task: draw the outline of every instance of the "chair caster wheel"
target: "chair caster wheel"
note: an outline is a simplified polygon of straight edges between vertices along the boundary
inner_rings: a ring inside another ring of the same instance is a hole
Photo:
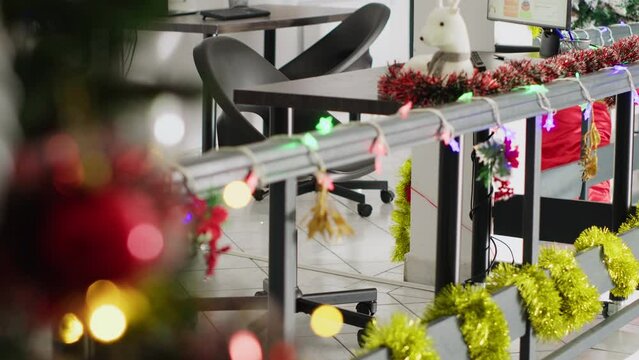
[[[370,216],[372,213],[372,206],[368,204],[358,204],[357,207],[357,211],[360,216],[365,218]]]
[[[255,293],[254,296],[260,297],[261,296],[268,296],[268,293],[265,291],[259,291]]]
[[[395,195],[392,191],[388,190],[382,190],[380,193],[380,197],[382,201],[384,204],[388,204],[392,202],[394,200],[395,196]]]
[[[364,342],[365,330],[363,329],[359,330],[358,329],[357,336],[357,342],[361,349],[362,348],[363,348],[365,343]]]
[[[375,301],[370,301],[366,302],[361,302],[356,305],[356,312],[362,314],[370,316],[376,315],[375,314],[377,310],[377,302]]]
[[[263,200],[264,200],[268,193],[268,190],[262,189],[256,189],[253,195],[254,199],[259,202]]]

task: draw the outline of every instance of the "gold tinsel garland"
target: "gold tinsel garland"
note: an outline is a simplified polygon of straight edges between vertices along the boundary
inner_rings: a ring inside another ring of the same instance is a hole
[[[408,159],[399,170],[400,180],[396,187],[396,198],[394,202],[394,208],[392,212],[391,217],[393,224],[390,229],[392,235],[395,240],[395,247],[391,258],[393,262],[400,262],[405,260],[405,256],[410,250],[410,241],[411,207],[410,201],[407,196],[410,194],[411,178],[411,172],[412,166],[411,159]]]
[[[541,249],[539,259],[539,266],[548,271],[561,298],[561,304],[560,309],[566,328],[565,332],[568,333],[578,330],[586,324],[594,320],[601,311],[602,306],[599,300],[599,294],[597,288],[589,283],[589,280],[585,273],[579,268],[573,251],[548,247]]]
[[[395,313],[392,317],[388,325],[380,326],[375,319],[367,326],[363,340],[362,354],[364,354],[381,347],[389,348],[393,360],[439,360],[440,358],[433,346],[432,341],[427,335],[426,327],[418,320],[413,320],[403,313]]]
[[[516,286],[527,310],[528,316],[536,335],[542,340],[549,341],[562,339],[568,332],[566,324],[561,314],[562,299],[553,282],[542,269],[535,265],[526,264],[520,267],[502,263],[494,269],[486,280],[487,289],[492,293],[507,286]]]
[[[610,292],[614,297],[626,298],[633,293],[639,283],[639,264],[626,244],[618,237],[607,229],[603,229],[596,227],[592,227],[583,231],[574,244],[576,251],[584,251],[596,247],[601,246],[604,254],[604,263],[615,286]]]
[[[433,304],[427,307],[423,319],[427,323],[445,316],[455,316],[459,319],[461,331],[468,348],[469,355],[472,360],[480,359],[484,360],[505,359],[510,359],[509,349],[510,343],[509,328],[502,311],[492,298],[489,292],[482,287],[467,285],[452,285],[445,288],[436,296]]]

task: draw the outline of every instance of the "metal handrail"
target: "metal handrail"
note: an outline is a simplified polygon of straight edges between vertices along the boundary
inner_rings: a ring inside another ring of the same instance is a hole
[[[315,160],[308,156],[307,149],[302,146],[285,146],[292,143],[290,138],[275,138],[249,146],[262,168],[262,181],[270,183],[311,174],[316,170]],[[181,161],[182,165],[195,181],[196,190],[219,188],[234,180],[241,180],[249,173],[253,162],[245,153],[229,151],[217,151]],[[319,145],[318,155],[322,158],[328,168],[348,165],[372,158],[368,151],[377,134],[373,128],[356,126],[339,126],[329,135],[313,134]],[[436,115],[429,113],[412,113],[407,120],[400,120],[396,115],[378,122],[385,134],[390,148],[406,148],[437,141],[435,137],[440,126],[440,120]],[[492,108],[485,101],[466,104],[454,104],[439,108],[454,128],[456,135],[464,135],[495,127]],[[544,110],[540,107],[535,94],[527,94],[521,90],[492,97],[499,106],[502,122],[506,123],[543,114]],[[611,71],[604,70],[582,76],[581,81],[587,87],[594,98],[603,98],[630,91],[626,73],[612,75]],[[581,104],[585,102],[578,84],[570,82],[555,82],[546,85],[548,91],[547,96],[554,108],[561,109]],[[639,64],[634,64],[628,67],[633,76],[639,78]]]

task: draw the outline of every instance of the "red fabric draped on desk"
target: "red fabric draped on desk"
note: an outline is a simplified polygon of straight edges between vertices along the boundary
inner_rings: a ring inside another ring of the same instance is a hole
[[[557,112],[554,118],[556,127],[549,132],[543,131],[542,142],[542,171],[573,162],[580,159],[581,143],[581,134],[582,114],[580,106],[575,106]],[[594,120],[598,130],[601,134],[601,147],[609,144],[611,136],[611,119],[607,105],[600,102],[594,103]],[[590,187],[588,194],[588,200],[599,202],[611,202],[610,187],[610,181],[605,181]]]

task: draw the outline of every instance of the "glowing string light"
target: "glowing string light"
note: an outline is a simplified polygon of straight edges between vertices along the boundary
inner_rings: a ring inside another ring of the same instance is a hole
[[[303,135],[303,136],[300,140],[303,145],[312,151],[318,151],[319,149],[319,144],[316,138],[311,135],[310,133],[307,133]]]
[[[409,101],[402,106],[401,106],[398,112],[400,119],[405,120],[409,118],[410,112],[413,108],[413,102],[411,101]]]
[[[263,186],[262,179],[263,170],[258,160],[250,148],[245,146],[242,146],[229,150],[222,149],[222,151],[231,151],[235,152],[239,151],[249,158],[252,164],[251,169],[243,181],[236,180],[226,185],[222,194],[224,202],[230,207],[234,209],[239,209],[245,207],[251,202],[253,193],[255,192],[257,188]]]
[[[59,328],[59,336],[61,341],[65,344],[71,344],[75,343],[81,339],[84,333],[84,327],[82,323],[75,314],[67,313],[62,317]]]
[[[237,332],[231,336],[229,343],[229,354],[231,360],[262,360],[263,356],[262,349],[259,341],[254,334],[245,330]]]
[[[449,146],[452,151],[457,153],[461,151],[461,147],[459,143],[454,136],[454,129],[441,111],[433,108],[424,108],[419,111],[425,112],[429,112],[435,114],[440,120],[440,126],[436,137],[441,141],[447,146]]]
[[[632,96],[633,103],[636,105],[639,105],[639,92],[637,91],[632,74],[628,68],[626,67],[628,66],[620,65],[616,65],[610,69],[612,69],[611,75],[620,74],[618,73],[624,72],[627,74],[627,78],[630,86],[630,89]]]
[[[358,123],[358,126],[369,126],[374,128],[377,133],[376,137],[369,148],[369,153],[375,156],[375,172],[380,175],[382,171],[382,158],[388,155],[390,150],[383,131],[380,125],[374,122],[366,122],[364,123]]]
[[[122,337],[127,328],[127,320],[125,315],[121,309],[114,305],[108,304],[97,307],[91,314],[89,322],[89,329],[93,337],[97,340],[104,343],[111,343],[116,341]]]
[[[464,103],[469,103],[473,101],[473,92],[469,92],[462,94],[457,100],[457,102]]]
[[[325,116],[327,117],[322,117],[320,118],[318,123],[315,128],[320,135],[325,135],[331,133],[334,127],[333,118],[332,116]]]
[[[343,326],[343,315],[338,309],[330,305],[321,305],[312,312],[310,326],[316,335],[326,338],[334,336],[340,332]]]

